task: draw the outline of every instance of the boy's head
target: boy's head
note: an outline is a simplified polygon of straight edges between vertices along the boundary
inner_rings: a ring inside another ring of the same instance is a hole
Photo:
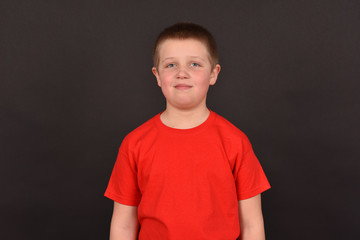
[[[158,37],[154,50],[154,66],[152,70],[163,93],[167,101],[167,107],[174,107],[178,109],[195,109],[206,108],[206,97],[209,85],[214,85],[220,70],[220,66],[218,60],[216,46],[214,39],[208,31],[202,27],[198,25],[190,23],[178,23],[164,30]]]
[[[159,60],[159,49],[162,43],[167,40],[172,39],[184,40],[188,39],[192,39],[197,40],[204,44],[206,48],[208,53],[208,57],[213,69],[218,63],[218,55],[216,43],[213,37],[210,32],[203,27],[199,25],[192,23],[186,23],[182,22],[171,26],[163,30],[159,35],[155,43],[153,51],[153,63],[155,68],[158,68]]]

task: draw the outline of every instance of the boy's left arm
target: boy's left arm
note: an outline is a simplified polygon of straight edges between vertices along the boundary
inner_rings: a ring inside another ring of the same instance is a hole
[[[261,207],[261,194],[260,194],[248,199],[238,201],[239,209],[240,231],[240,235],[239,240],[265,240],[265,235],[263,217]]]

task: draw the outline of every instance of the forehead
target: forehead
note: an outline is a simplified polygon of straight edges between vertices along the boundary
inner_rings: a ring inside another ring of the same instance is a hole
[[[208,57],[209,53],[205,44],[202,42],[196,39],[167,39],[162,42],[159,47],[159,56],[161,59],[169,57],[195,56],[202,57]]]

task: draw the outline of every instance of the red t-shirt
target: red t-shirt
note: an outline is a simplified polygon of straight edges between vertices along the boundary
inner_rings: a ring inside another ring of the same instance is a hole
[[[195,128],[187,129],[177,129],[168,127],[162,123],[158,114],[127,135],[122,142],[116,162],[106,191],[105,196],[124,205],[138,206],[138,217],[141,228],[139,236],[140,240],[155,240],[169,239],[173,240],[212,239],[217,240],[222,239],[235,240],[239,235],[238,200],[250,198],[270,188],[269,184],[260,164],[254,153],[247,137],[237,128],[228,121],[211,110],[210,114],[205,122]]]

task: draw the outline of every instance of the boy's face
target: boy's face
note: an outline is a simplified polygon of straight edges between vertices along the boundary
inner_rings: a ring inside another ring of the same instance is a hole
[[[158,68],[153,68],[152,70],[157,79],[157,83],[161,88],[164,95],[167,101],[167,104],[179,109],[189,109],[203,106],[206,107],[206,97],[209,85],[215,85],[220,68],[218,64],[212,69],[207,49],[203,43],[194,39],[187,39],[183,40],[177,39],[169,39],[162,42],[158,49],[159,53],[159,61]]]

